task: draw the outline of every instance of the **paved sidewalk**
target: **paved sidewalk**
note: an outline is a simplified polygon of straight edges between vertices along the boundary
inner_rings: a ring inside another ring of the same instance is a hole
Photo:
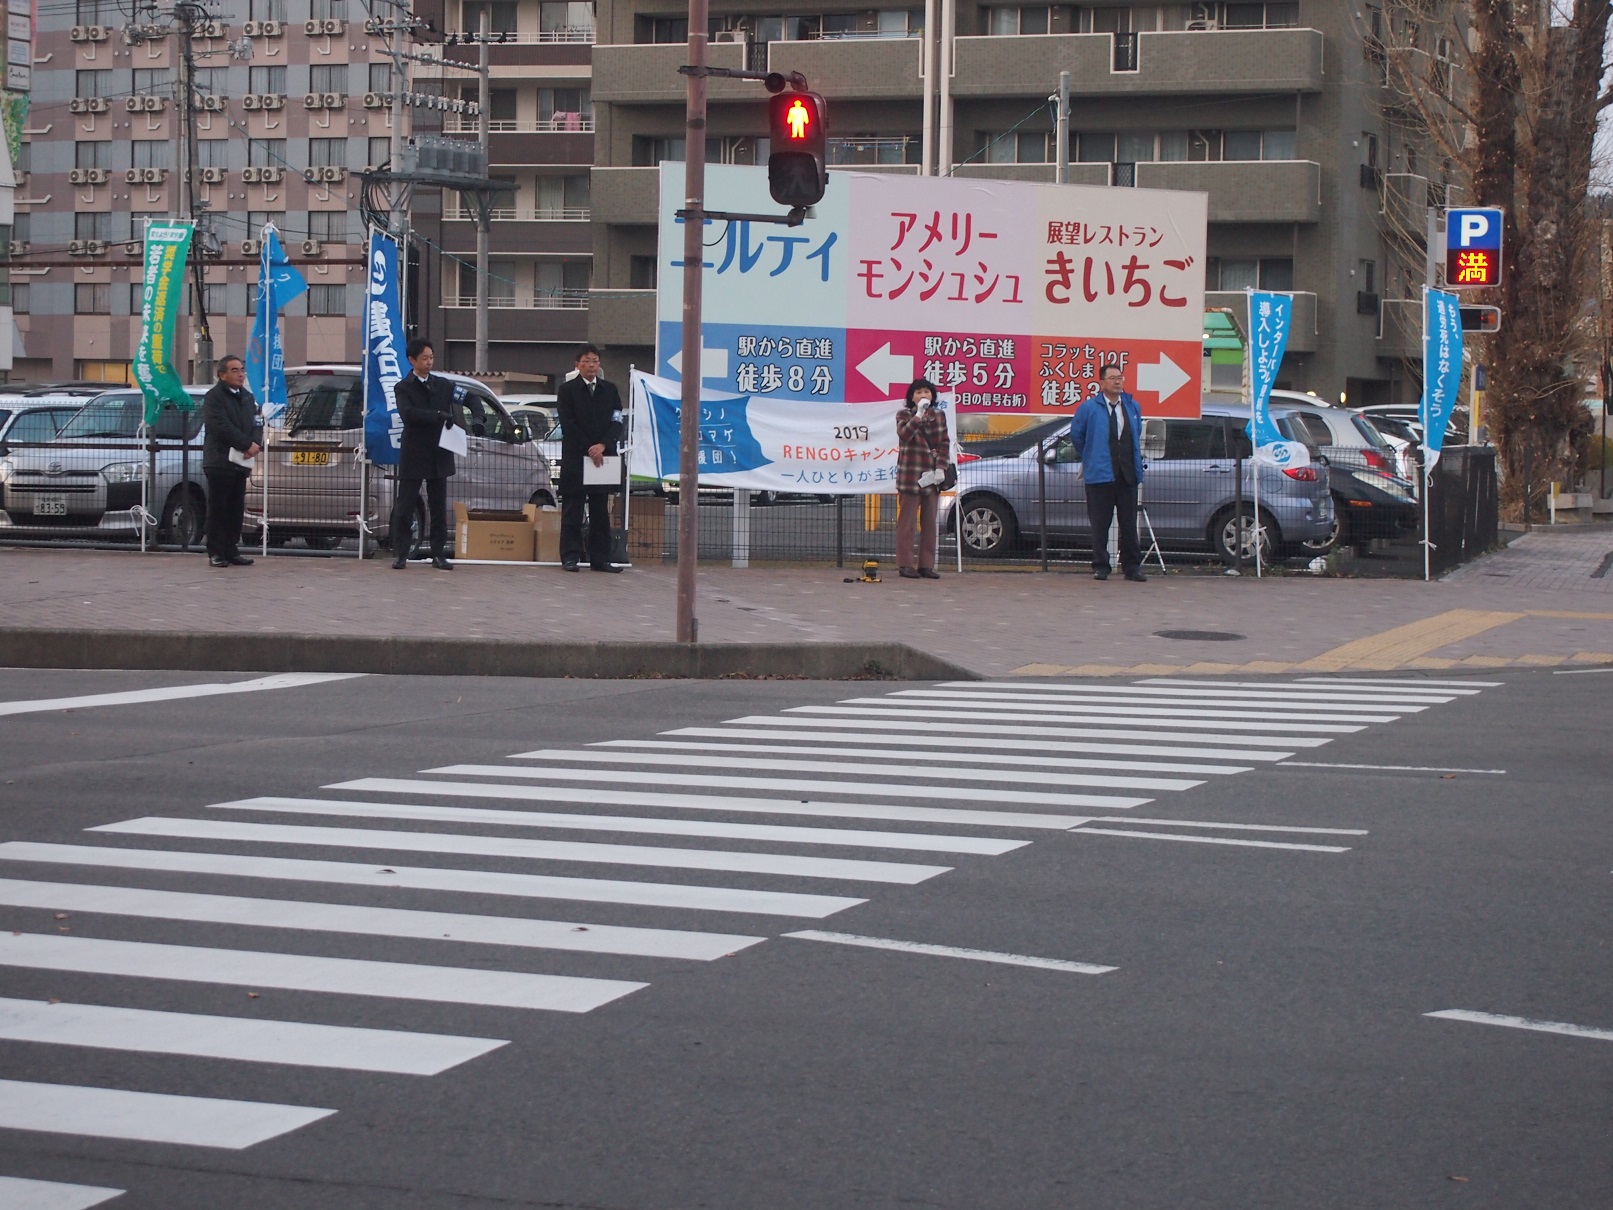
[[[1137,672],[1254,673],[1613,663],[1613,527],[1535,533],[1439,582],[1170,574],[1140,585],[1067,572],[978,571],[931,581],[843,582],[850,569],[785,567],[702,569],[697,610],[703,644],[902,643],[983,675],[1112,675]],[[449,575],[419,564],[395,573],[384,559],[269,557],[246,569],[211,570],[201,556],[0,548],[0,629],[360,636],[566,642],[666,643],[674,638],[675,568],[636,567],[619,576],[570,575],[549,567],[461,565]],[[1167,631],[1219,632],[1236,638],[1164,638]]]

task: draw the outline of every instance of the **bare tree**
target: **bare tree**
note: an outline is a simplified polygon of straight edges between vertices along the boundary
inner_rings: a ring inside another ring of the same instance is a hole
[[[1588,321],[1600,284],[1597,266],[1600,214],[1588,197],[1598,114],[1613,105],[1613,88],[1606,88],[1611,0],[1472,0],[1444,5],[1434,0],[1401,0],[1390,7],[1390,26],[1436,21],[1448,63],[1401,38],[1384,42],[1385,77],[1394,106],[1411,114],[1466,180],[1474,204],[1504,209],[1508,250],[1500,296],[1471,301],[1501,303],[1502,331],[1474,341],[1489,373],[1486,416],[1504,468],[1503,504],[1510,513],[1521,510],[1526,478],[1537,493],[1552,481],[1575,483],[1583,467],[1591,420],[1582,403],[1586,368],[1599,361],[1596,323]]]

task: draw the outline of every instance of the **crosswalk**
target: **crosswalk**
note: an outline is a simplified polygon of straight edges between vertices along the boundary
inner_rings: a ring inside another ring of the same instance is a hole
[[[645,994],[668,962],[722,963],[776,936],[1101,975],[1115,966],[1060,957],[1001,955],[803,927],[974,863],[1009,856],[1056,833],[1101,844],[1134,841],[1250,850],[1249,861],[1349,854],[1366,832],[1316,823],[1177,818],[1175,796],[1315,757],[1321,748],[1492,688],[1495,682],[1312,677],[1247,683],[1147,677],[1130,683],[960,682],[902,689],[570,748],[544,747],[392,777],[357,776],[300,796],[252,796],[96,824],[69,843],[17,839],[0,843],[0,908],[52,911],[75,922],[73,931],[0,932],[0,969],[69,973],[104,989],[91,1004],[0,998],[0,1043],[237,1062],[433,1078],[511,1045],[506,1038],[177,1010],[185,987],[224,986],[312,993],[336,1021],[361,1002],[470,1006],[496,1013],[586,1013]],[[0,1079],[0,1129],[224,1149],[247,1148],[326,1119],[341,1107]],[[0,1176],[0,1206],[97,1206],[119,1190]],[[201,926],[200,943],[94,935],[109,921],[156,930],[163,921]],[[298,939],[326,936],[386,957],[294,952]],[[627,977],[604,977],[576,961],[623,962]],[[142,1006],[107,1003],[132,983],[146,989]],[[631,924],[591,916],[626,911]],[[175,1003],[151,1008],[152,988]],[[476,959],[494,946],[501,967]]]

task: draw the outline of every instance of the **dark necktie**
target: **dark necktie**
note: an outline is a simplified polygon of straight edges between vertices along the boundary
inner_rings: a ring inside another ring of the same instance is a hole
[[[1111,433],[1112,439],[1118,442],[1122,435],[1120,417],[1120,406],[1117,404],[1110,404],[1111,428]]]

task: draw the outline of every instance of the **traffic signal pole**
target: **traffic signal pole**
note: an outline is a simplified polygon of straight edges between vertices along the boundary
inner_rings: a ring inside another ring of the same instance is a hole
[[[680,429],[678,553],[676,607],[676,641],[690,644],[698,641],[698,621],[695,611],[698,552],[698,468],[700,388],[701,382],[705,145],[707,118],[706,73],[708,32],[708,0],[688,0],[689,67],[687,79]]]

